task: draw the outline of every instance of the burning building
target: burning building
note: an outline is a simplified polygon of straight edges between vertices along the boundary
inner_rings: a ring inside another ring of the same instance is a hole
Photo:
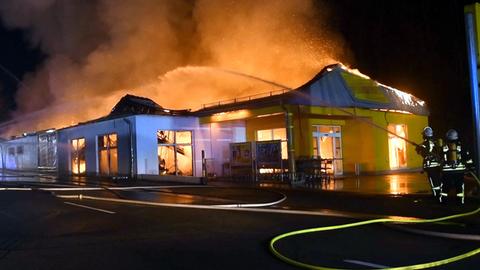
[[[196,111],[165,109],[150,99],[129,95],[124,96],[107,116],[61,129],[44,131],[1,142],[1,166],[7,169],[35,170],[43,168],[56,169],[59,174],[78,175],[130,176],[155,179],[168,175],[178,177],[200,177],[206,174],[220,176],[253,172],[254,174],[272,170],[295,172],[296,160],[315,157],[331,161],[329,171],[336,175],[359,173],[380,173],[420,169],[422,161],[408,141],[421,141],[421,131],[428,123],[428,111],[424,102],[409,94],[377,82],[355,70],[337,64],[325,67],[319,74],[301,87],[208,104]]]

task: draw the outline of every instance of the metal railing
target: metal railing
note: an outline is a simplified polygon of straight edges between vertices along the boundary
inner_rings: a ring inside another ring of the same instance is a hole
[[[208,103],[202,105],[202,109],[221,106],[224,105],[232,104],[249,101],[262,98],[280,95],[292,91],[291,89],[282,89],[280,90],[270,91],[257,94],[231,99]]]

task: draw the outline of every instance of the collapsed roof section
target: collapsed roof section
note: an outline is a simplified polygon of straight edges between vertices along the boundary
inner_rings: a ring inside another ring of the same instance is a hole
[[[143,114],[152,115],[177,116],[187,116],[191,115],[191,110],[176,110],[166,109],[161,106],[152,100],[148,98],[127,94],[120,99],[108,115],[95,119],[84,122],[81,122],[76,125],[82,125],[114,119],[132,115],[139,115]],[[67,129],[73,126],[69,126],[61,129]]]
[[[240,98],[238,102],[232,102],[227,104],[219,103],[219,105],[205,107],[196,112],[202,116],[221,111],[234,110],[246,108],[253,108],[278,104],[285,104],[304,105],[324,107],[353,108],[361,108],[390,111],[416,114],[421,115],[430,115],[425,102],[417,98],[412,95],[389,86],[384,85],[355,70],[349,69],[340,64],[335,64],[326,67],[310,81],[296,89],[279,94],[256,99]]]
[[[126,115],[146,114],[155,115],[185,115],[189,113],[189,110],[174,110],[166,109],[161,106],[152,100],[148,98],[127,94],[121,98],[119,102],[113,107],[108,117],[112,117]]]

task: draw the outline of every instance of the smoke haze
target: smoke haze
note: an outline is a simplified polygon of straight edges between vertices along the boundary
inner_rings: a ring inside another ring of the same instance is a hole
[[[0,15],[6,27],[23,29],[28,33],[32,46],[39,47],[48,55],[47,60],[33,73],[25,75],[16,95],[17,111],[13,112],[15,126],[11,125],[2,133],[10,135],[23,132],[70,125],[106,115],[118,100],[127,93],[149,97],[164,107],[177,109],[198,108],[201,104],[278,89],[272,85],[219,71],[205,66],[231,70],[252,75],[292,87],[298,86],[309,80],[324,66],[341,60],[348,62],[348,53],[340,36],[328,30],[328,9],[322,2],[305,0],[243,0],[239,1],[219,0],[126,0],[122,1],[106,0],[89,1],[75,0],[8,0],[0,2]]]

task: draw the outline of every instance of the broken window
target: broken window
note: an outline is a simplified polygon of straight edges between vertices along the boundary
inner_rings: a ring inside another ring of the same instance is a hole
[[[113,175],[118,174],[118,154],[117,133],[105,134],[107,135],[98,136],[98,151],[99,169],[99,173],[103,175]]]
[[[76,139],[71,140],[71,170],[72,174],[81,174],[85,173],[86,169],[85,150],[85,138],[80,138]]]
[[[57,145],[56,141],[57,139],[55,133],[47,133],[39,135],[38,140],[38,152],[39,150],[38,158],[38,162],[39,162],[38,166],[42,168],[55,168],[57,164]]]
[[[159,165],[159,174],[164,175],[174,175],[193,176],[193,159],[192,136],[192,131],[182,131],[160,130],[157,133],[157,150]]]

